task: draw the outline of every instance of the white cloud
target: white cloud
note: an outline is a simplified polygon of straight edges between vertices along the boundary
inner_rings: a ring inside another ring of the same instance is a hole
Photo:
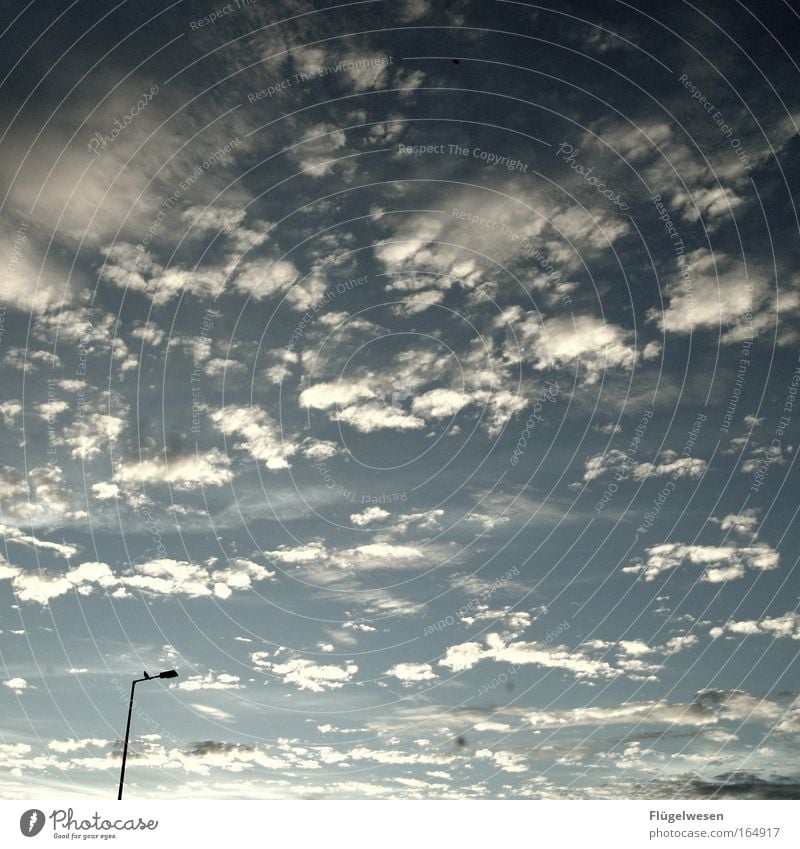
[[[103,563],[87,562],[60,574],[29,573],[19,570],[11,580],[16,596],[20,601],[37,603],[43,605],[47,604],[52,599],[74,591],[82,595],[89,595],[96,587],[109,588],[115,586],[116,580],[109,566]]]
[[[269,470],[290,468],[289,458],[298,451],[299,447],[292,439],[284,438],[268,414],[261,407],[254,406],[229,406],[212,412],[210,417],[215,427],[227,436],[238,435],[242,440],[234,444],[234,449],[247,451],[253,459],[263,461]]]
[[[444,666],[455,672],[463,671],[471,668],[488,656],[482,644],[477,642],[468,642],[448,647],[445,656],[439,661],[439,665]]]
[[[596,383],[608,368],[632,369],[636,361],[636,351],[631,341],[632,333],[603,319],[588,315],[577,315],[571,318],[557,317],[543,320],[535,312],[522,317],[521,313],[508,315],[521,343],[521,350],[507,343],[507,356],[513,360],[523,358],[530,361],[536,369],[544,370],[553,367],[571,367],[577,362],[588,385]],[[513,321],[515,315],[521,320]]]
[[[191,691],[206,690],[223,690],[242,689],[239,676],[223,673],[216,673],[210,671],[204,675],[193,675],[189,677],[177,684],[177,688],[181,690]]]
[[[25,533],[16,528],[5,525],[0,525],[0,534],[5,538],[6,542],[14,542],[19,544],[47,550],[53,551],[61,557],[68,558],[74,557],[78,550],[76,546],[66,544],[50,542]]]
[[[371,433],[377,430],[387,429],[392,430],[415,430],[423,428],[425,424],[423,419],[408,414],[402,410],[385,405],[372,403],[346,407],[334,415],[335,420],[345,423],[364,433]]]
[[[245,591],[251,589],[253,581],[262,581],[274,577],[275,572],[244,558],[234,558],[224,568],[214,569],[208,566],[162,558],[136,565],[134,575],[116,575],[106,563],[88,562],[61,573],[30,573],[0,562],[0,579],[11,579],[17,598],[21,601],[45,605],[53,599],[74,591],[81,595],[89,595],[99,588],[112,593],[115,598],[127,598],[129,588],[159,595],[181,595],[193,598],[207,597],[228,598],[235,591]]]
[[[47,250],[47,241],[40,239],[28,223],[21,223],[16,227],[12,225],[10,216],[5,214],[0,226],[0,267],[2,271],[0,278],[0,302],[27,313],[43,311],[59,303],[70,299],[69,270],[60,268],[57,258],[60,252]],[[10,180],[9,185],[16,180]]]
[[[320,177],[330,173],[335,164],[334,160],[338,156],[337,152],[346,145],[346,137],[344,132],[333,124],[321,123],[308,128],[301,141],[293,150],[300,167],[309,176]]]
[[[494,624],[510,632],[517,633],[525,630],[532,625],[531,613],[524,610],[515,610],[508,606],[501,609],[491,609],[485,603],[476,606],[469,612],[460,617],[461,622],[470,626],[474,624]]]
[[[426,663],[399,663],[387,670],[385,675],[397,678],[405,686],[410,686],[415,683],[432,680],[437,677],[430,664]]]
[[[245,591],[250,589],[253,581],[266,580],[274,576],[274,572],[245,558],[235,558],[226,566],[220,569],[164,558],[160,558],[136,566],[136,575],[121,578],[120,582],[124,587],[137,589],[158,594],[175,595],[183,595],[196,598],[214,596],[221,599],[229,598],[234,591]]]
[[[537,729],[624,724],[658,724],[700,726],[717,722],[717,717],[710,708],[697,703],[685,704],[658,701],[636,702],[632,701],[624,704],[607,707],[596,706],[558,711],[537,711],[526,716],[526,721]]]
[[[101,454],[106,447],[110,448],[116,444],[125,427],[126,421],[119,416],[104,413],[87,411],[84,415],[77,417],[75,421],[66,427],[63,436],[56,437],[53,441],[55,445],[65,445],[69,447],[72,457],[83,460],[93,460]]]
[[[274,261],[263,259],[257,259],[244,264],[237,275],[234,284],[238,290],[250,296],[255,300],[261,300],[290,289],[295,283],[299,276],[299,272],[292,262],[284,260]]]
[[[470,512],[464,515],[462,521],[471,524],[479,524],[487,531],[491,530],[496,527],[505,525],[510,522],[510,517],[483,513]]]
[[[729,544],[720,546],[697,545],[678,543],[665,543],[647,548],[647,556],[643,563],[635,563],[623,568],[623,572],[643,575],[646,581],[652,581],[662,573],[676,568],[685,561],[704,568],[700,581],[715,583],[744,577],[746,567],[759,571],[767,571],[777,568],[780,556],[776,550],[763,543],[743,547]]]
[[[522,754],[501,750],[494,752],[488,749],[478,749],[475,754],[477,758],[491,760],[497,768],[510,773],[517,773],[526,772],[528,768],[527,758]]]
[[[720,528],[724,531],[731,530],[738,534],[745,536],[755,535],[758,524],[758,516],[757,511],[751,508],[744,510],[738,514],[730,514],[723,517],[720,521]]]
[[[640,463],[633,467],[633,477],[638,480],[643,480],[650,477],[671,476],[673,480],[681,478],[701,478],[707,467],[706,461],[698,458],[682,457],[677,457],[674,452],[669,451],[662,455],[663,462],[655,463]]]
[[[47,744],[47,748],[59,754],[67,754],[90,747],[103,748],[109,745],[109,740],[95,738],[79,739],[70,738],[63,740],[52,740]]]
[[[58,466],[54,465],[30,468],[26,476],[10,466],[0,466],[0,491],[2,495],[3,519],[8,524],[12,521],[18,524],[39,527],[54,523],[58,520],[79,518],[85,514],[71,509],[63,479],[63,474]]]
[[[156,304],[164,304],[184,292],[200,297],[217,296],[223,291],[227,275],[224,267],[197,267],[189,269],[176,265],[169,267],[162,266],[147,249],[140,246],[119,241],[102,249],[107,259],[103,267],[103,276],[119,287],[148,294]]]
[[[211,377],[221,376],[225,376],[226,379],[230,379],[235,373],[241,373],[245,371],[245,366],[237,360],[229,358],[212,358],[207,361],[204,366],[204,373]]]
[[[395,544],[384,542],[375,542],[337,552],[332,558],[333,562],[342,567],[354,567],[360,571],[367,570],[389,568],[407,568],[416,566],[425,556],[423,550],[413,546]]]
[[[351,661],[347,661],[343,667],[331,664],[317,664],[309,660],[299,658],[291,659],[282,663],[268,660],[267,652],[257,652],[250,655],[256,669],[262,671],[270,671],[286,683],[292,684],[299,689],[318,693],[333,689],[338,689],[351,680],[358,670],[358,666]]]
[[[662,452],[657,463],[643,462],[632,464],[628,455],[619,449],[610,449],[600,454],[590,457],[585,462],[584,481],[588,482],[614,472],[622,478],[630,476],[635,480],[645,480],[650,477],[671,476],[675,479],[684,478],[700,478],[708,467],[706,461],[698,458],[680,457],[676,452],[669,450]]]
[[[4,686],[10,689],[17,695],[21,695],[26,690],[31,688],[31,686],[27,681],[27,680],[21,677],[13,677],[2,682]]]
[[[759,620],[729,620],[722,625],[713,628],[708,632],[712,638],[717,638],[727,634],[734,636],[761,635],[768,635],[775,639],[782,638],[789,638],[800,641],[800,615],[795,611],[790,611],[780,616],[763,618]]]
[[[606,474],[626,468],[629,462],[628,455],[624,452],[618,449],[610,449],[602,453],[591,457],[586,460],[583,479],[587,482],[597,479]]]
[[[415,315],[425,311],[430,307],[442,303],[445,297],[445,292],[441,290],[426,290],[408,294],[403,297],[402,303],[394,308],[396,312],[400,314]]]
[[[339,453],[339,448],[336,443],[331,441],[314,439],[305,439],[302,445],[302,453],[307,457],[316,462],[330,458]]]
[[[431,12],[431,5],[429,0],[402,0],[399,4],[399,14],[401,22],[408,23],[420,19]]]
[[[120,464],[116,467],[115,478],[124,484],[141,483],[157,483],[168,484],[178,491],[192,491],[199,487],[209,487],[220,486],[230,481],[233,477],[230,467],[230,459],[217,449],[212,449],[208,451],[171,457],[166,461],[159,459],[145,460],[138,463]],[[108,483],[94,486],[109,487]],[[102,491],[108,493],[109,488]]]
[[[752,268],[746,273],[743,265],[727,254],[700,248],[687,256],[684,277],[678,275],[665,287],[668,303],[663,311],[651,310],[647,317],[668,332],[685,333],[705,329],[718,331],[722,343],[735,343],[769,330],[773,327],[778,309],[784,320],[796,314],[800,309],[800,299],[795,288],[787,287],[780,295],[779,301],[771,289],[768,278]],[[791,334],[780,334],[778,340],[794,338]]]
[[[299,400],[300,406],[323,410],[350,405],[357,400],[376,397],[374,391],[365,381],[343,381],[331,382],[323,382],[316,384],[300,392]]]
[[[15,425],[17,417],[22,413],[23,408],[20,402],[15,400],[11,400],[0,403],[0,415],[2,416],[5,426],[9,428],[13,427]]]
[[[112,500],[118,497],[120,493],[120,489],[116,484],[105,482],[99,482],[91,485],[91,489],[96,499],[101,501],[108,500]]]
[[[323,562],[328,559],[328,552],[324,545],[318,542],[313,542],[307,544],[294,547],[286,547],[266,552],[269,557],[284,563],[295,565],[300,564]]]
[[[703,219],[708,226],[732,214],[732,210],[744,203],[743,198],[739,197],[729,188],[718,186],[706,187],[697,187],[690,193],[679,191],[673,194],[673,204],[680,209],[683,218],[689,221],[695,222]]]
[[[454,756],[437,753],[411,752],[411,753],[385,749],[374,750],[361,746],[348,751],[347,755],[354,761],[369,760],[377,763],[390,765],[441,764],[451,763],[458,759]]]
[[[488,634],[485,638],[486,646],[476,642],[470,642],[450,647],[438,664],[456,672],[471,668],[479,662],[487,659],[502,663],[532,665],[548,668],[559,668],[570,672],[579,678],[611,678],[623,674],[623,670],[611,667],[606,661],[594,659],[578,650],[571,650],[566,647],[534,642],[506,642],[499,634]]]
[[[216,721],[225,722],[233,721],[234,719],[233,715],[221,709],[206,705],[195,703],[191,703],[190,706],[200,714]]]
[[[358,527],[363,527],[388,517],[390,513],[377,506],[373,506],[359,513],[351,514],[350,517],[351,522]]]
[[[412,409],[415,414],[425,417],[436,418],[452,417],[472,402],[471,396],[466,393],[444,388],[434,389],[414,398],[412,404]]]

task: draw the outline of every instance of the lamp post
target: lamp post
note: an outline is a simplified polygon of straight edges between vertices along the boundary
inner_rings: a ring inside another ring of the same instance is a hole
[[[123,752],[118,796],[118,800],[122,799],[124,779],[126,763],[134,697],[135,685],[143,681],[161,679],[168,679],[178,677],[178,672],[175,670],[168,670],[158,674],[157,676],[150,676],[145,670],[143,678],[135,679],[132,682],[124,745]]]

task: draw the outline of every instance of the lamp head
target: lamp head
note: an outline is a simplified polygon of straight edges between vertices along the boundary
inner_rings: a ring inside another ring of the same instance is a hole
[[[160,673],[158,677],[162,679],[167,679],[174,678],[178,677],[178,672],[173,669],[172,670],[168,670]]]

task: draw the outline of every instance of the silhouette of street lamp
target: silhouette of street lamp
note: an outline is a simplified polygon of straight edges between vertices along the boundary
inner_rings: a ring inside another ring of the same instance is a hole
[[[122,799],[124,779],[132,714],[132,710],[134,698],[135,685],[143,681],[162,679],[169,679],[178,677],[178,673],[175,669],[162,672],[155,676],[150,676],[145,670],[143,678],[133,680],[131,686],[131,691],[125,738],[123,752],[118,796],[118,800]]]

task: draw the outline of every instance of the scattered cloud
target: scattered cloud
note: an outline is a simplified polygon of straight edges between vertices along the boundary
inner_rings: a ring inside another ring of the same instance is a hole
[[[646,581],[654,581],[661,573],[673,571],[685,562],[703,568],[700,580],[707,583],[718,583],[744,577],[746,570],[765,571],[776,569],[779,564],[779,553],[764,542],[748,546],[739,546],[730,544],[714,546],[677,543],[665,543],[647,548],[647,555],[642,562],[636,562],[623,568],[623,572],[642,575]]]

